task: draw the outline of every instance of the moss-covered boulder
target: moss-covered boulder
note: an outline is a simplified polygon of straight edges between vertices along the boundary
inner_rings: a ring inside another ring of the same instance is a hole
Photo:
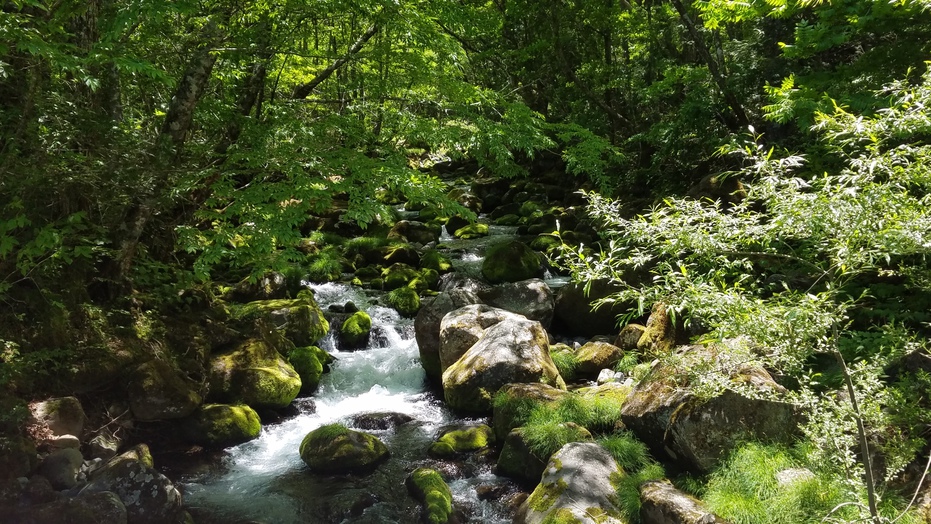
[[[421,279],[422,275],[418,270],[409,265],[400,263],[396,263],[391,265],[382,272],[382,276],[384,283],[384,289],[388,291],[402,287],[408,287],[415,279]]]
[[[676,344],[677,335],[675,326],[667,310],[665,304],[657,303],[653,307],[647,322],[643,333],[637,343],[637,349],[647,355],[654,357],[665,355],[672,351]]]
[[[289,290],[289,282],[287,278],[284,274],[277,272],[269,272],[257,279],[251,278],[246,278],[237,283],[228,290],[224,295],[224,299],[236,302],[247,302],[259,300],[281,299],[287,297]]]
[[[407,478],[405,484],[411,495],[423,505],[423,521],[429,524],[444,524],[450,521],[452,514],[452,496],[449,488],[438,471],[428,468],[416,468]]]
[[[539,482],[552,450],[548,452],[541,452],[534,449],[528,440],[526,428],[518,427],[511,431],[504,440],[501,452],[498,458],[496,469],[498,474],[512,478],[526,485],[532,486]],[[548,430],[552,432],[548,440],[559,447],[570,442],[592,441],[593,437],[587,429],[573,422],[556,424]]]
[[[574,523],[624,524],[626,520],[617,505],[617,487],[624,474],[610,453],[596,443],[586,442],[573,442],[566,445],[551,457],[537,487],[521,505],[514,519],[515,524]]]
[[[291,351],[288,357],[288,361],[301,378],[301,385],[300,394],[307,395],[313,393],[318,386],[326,365],[332,360],[331,356],[323,350],[316,346],[303,346],[295,348]]]
[[[300,445],[300,455],[311,471],[319,473],[364,473],[372,470],[389,457],[387,447],[376,437],[367,433],[351,430],[340,424],[329,424],[316,429],[307,434]]]
[[[576,375],[582,378],[595,379],[600,371],[607,368],[613,368],[623,355],[621,349],[614,345],[609,343],[595,340],[588,342],[578,349],[576,353],[578,364],[576,371]]]
[[[529,413],[538,405],[555,406],[559,400],[570,394],[566,390],[542,383],[511,383],[501,387],[495,397],[492,421],[496,439],[500,442],[504,440],[511,430],[524,424]]]
[[[416,290],[409,287],[402,287],[393,290],[387,294],[386,299],[387,304],[400,313],[402,316],[411,318],[415,316],[421,307],[420,297]]]
[[[429,455],[436,458],[444,458],[484,449],[493,444],[495,440],[493,430],[485,424],[465,424],[441,428],[438,438],[431,445],[428,450]]]
[[[562,242],[560,238],[554,234],[548,233],[540,234],[531,241],[529,245],[532,249],[545,253],[548,253],[562,245]]]
[[[750,440],[790,443],[796,438],[800,415],[792,404],[778,399],[786,390],[773,381],[772,377],[762,368],[747,366],[736,371],[730,379],[742,389],[725,390],[710,398],[696,395],[684,380],[682,370],[706,366],[710,360],[714,360],[720,348],[700,346],[690,346],[678,349],[677,365],[657,363],[645,378],[636,385],[621,409],[622,422],[641,440],[649,445],[656,456],[667,456],[685,468],[702,473],[710,472],[738,443]],[[748,396],[737,392],[746,388],[756,391]]]
[[[209,376],[209,397],[218,402],[244,403],[254,408],[282,408],[290,404],[301,390],[301,379],[297,372],[278,352],[275,348],[262,339],[248,339],[229,351],[213,357],[210,363]]]
[[[194,443],[213,448],[224,448],[240,444],[256,438],[261,434],[261,423],[258,414],[248,405],[208,404],[203,406],[184,422],[184,431],[188,440]]]
[[[329,325],[313,294],[310,290],[302,290],[296,299],[285,299],[256,301],[237,307],[231,307],[233,318],[242,324],[251,326],[257,320],[261,320],[283,332],[286,337],[296,345],[312,345],[325,336],[329,329]]]
[[[423,252],[420,259],[420,269],[432,269],[441,274],[449,272],[453,270],[452,262],[449,258],[435,249],[430,249]]]
[[[516,282],[541,276],[543,271],[542,265],[539,255],[528,246],[520,241],[512,240],[497,244],[488,249],[481,269],[483,277],[491,283]]]
[[[492,398],[499,389],[506,384],[518,382],[545,383],[565,390],[565,384],[549,354],[548,336],[540,323],[514,316],[518,318],[508,318],[485,330],[479,339],[463,356],[444,371],[442,384],[447,404],[453,409],[470,413],[487,414],[492,411]]]
[[[473,239],[488,236],[489,232],[489,228],[487,224],[477,223],[469,224],[455,230],[454,236],[461,239]]]
[[[637,349],[637,345],[646,330],[645,326],[636,323],[632,323],[625,326],[615,338],[613,344],[625,352],[635,350]]]
[[[354,349],[364,347],[369,340],[372,326],[372,321],[370,315],[363,311],[357,311],[349,316],[342,324],[339,334],[339,338],[344,348],[349,349]]]
[[[440,360],[440,342],[441,322],[446,314],[461,307],[471,304],[479,303],[480,299],[472,292],[464,289],[456,289],[441,293],[425,303],[418,312],[414,323],[415,335],[418,345],[421,363],[429,380],[435,384],[440,384],[443,371]]]
[[[522,218],[516,214],[506,214],[494,219],[494,224],[501,226],[517,226]]]
[[[165,361],[155,359],[142,364],[131,374],[127,389],[127,395],[133,415],[136,419],[146,421],[182,418],[192,413],[204,401],[197,389],[197,385]]]

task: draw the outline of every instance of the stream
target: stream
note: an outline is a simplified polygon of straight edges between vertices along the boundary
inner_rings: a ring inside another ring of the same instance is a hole
[[[260,438],[226,450],[221,462],[208,470],[188,473],[181,478],[186,503],[199,520],[211,523],[260,522],[270,524],[313,523],[419,523],[421,506],[408,494],[404,481],[411,470],[424,465],[440,470],[448,481],[462,522],[502,524],[511,522],[504,495],[518,490],[509,480],[493,475],[494,461],[479,454],[453,462],[428,458],[426,451],[443,425],[488,421],[459,418],[428,388],[420,361],[412,320],[400,317],[393,309],[378,304],[380,291],[366,290],[340,283],[308,284],[322,309],[352,301],[359,308],[369,313],[373,321],[372,335],[367,349],[342,352],[331,332],[319,345],[337,358],[311,399],[297,399],[300,414],[277,424],[264,426]],[[369,432],[384,441],[392,456],[372,473],[364,476],[328,476],[309,473],[297,452],[304,435],[318,427],[335,421]],[[464,242],[445,235],[443,240],[458,271],[473,277],[480,268],[484,247],[513,235],[513,228],[495,228],[490,237]],[[356,427],[354,416],[375,413],[401,413],[413,420],[382,431]],[[479,492],[494,493],[485,500],[479,500]]]

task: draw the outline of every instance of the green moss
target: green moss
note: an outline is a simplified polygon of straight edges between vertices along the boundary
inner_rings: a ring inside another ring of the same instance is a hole
[[[536,512],[545,513],[550,510],[555,503],[568,487],[564,480],[559,480],[555,483],[540,483],[528,498],[526,502],[530,508]]]
[[[402,287],[408,286],[412,281],[422,277],[421,273],[414,268],[406,264],[401,263],[397,263],[390,266],[381,273],[384,281],[384,289],[388,291]]]
[[[416,290],[408,287],[400,287],[389,292],[386,298],[388,305],[398,311],[402,316],[409,317],[414,317],[419,310],[421,305],[420,297]]]
[[[534,250],[547,253],[556,249],[563,244],[562,243],[561,239],[555,235],[551,234],[540,234],[531,241],[529,245]]]
[[[575,353],[568,346],[562,345],[558,345],[550,347],[550,355],[557,369],[564,380],[569,381],[574,380],[576,371],[579,366],[579,360]]]
[[[507,214],[499,217],[494,221],[496,225],[505,226],[514,226],[518,225],[521,217],[515,214]]]
[[[445,255],[434,249],[426,250],[421,256],[420,265],[421,269],[431,269],[441,273],[452,271],[453,267],[450,259]]]
[[[239,306],[230,306],[232,318],[244,324],[252,324],[255,320],[263,318],[268,319],[272,313],[276,311],[287,310],[287,323],[284,330],[285,336],[296,344],[309,346],[325,336],[329,329],[329,324],[318,305],[311,291],[306,289],[299,292],[296,299],[284,299],[255,301]]]
[[[358,311],[349,316],[344,322],[341,328],[340,336],[345,345],[352,347],[358,347],[362,346],[368,341],[372,325],[371,317],[366,313],[362,311]]]
[[[289,362],[301,378],[301,393],[308,394],[316,390],[323,373],[325,361],[321,359],[320,353],[325,353],[321,349],[314,346],[297,347],[291,352],[288,358]]]
[[[251,407],[243,405],[207,404],[201,407],[186,423],[188,437],[191,441],[206,446],[223,448],[235,445],[257,438],[261,431],[261,423],[258,415]]]
[[[541,524],[581,524],[584,522],[574,515],[570,509],[566,508],[561,508],[547,515]],[[597,514],[604,513],[600,508],[591,508],[595,512],[586,511],[587,516],[588,515],[597,522]]]
[[[446,457],[460,453],[475,451],[485,448],[494,443],[495,440],[493,430],[488,426],[483,424],[478,426],[455,429],[446,432],[430,446],[428,452],[431,456],[438,457]]]
[[[351,430],[340,424],[329,424],[316,429],[307,434],[303,440],[299,449],[301,458],[311,470],[323,473],[335,473],[348,472],[352,473],[369,471],[388,456],[388,449],[379,439],[366,433]]]
[[[452,512],[452,497],[448,486],[438,471],[428,468],[416,468],[409,476],[406,483],[410,492],[424,505],[424,520],[431,524],[442,524],[448,522]]]
[[[491,283],[515,282],[532,278],[539,276],[542,270],[540,258],[530,247],[518,241],[507,241],[495,245],[488,249],[485,260],[482,265],[482,275]]]
[[[463,239],[471,239],[483,237],[489,235],[489,229],[487,224],[476,223],[467,225],[458,229],[454,233],[455,237]]]

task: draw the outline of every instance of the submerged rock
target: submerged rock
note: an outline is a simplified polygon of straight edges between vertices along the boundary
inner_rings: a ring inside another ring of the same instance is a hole
[[[536,382],[549,384],[565,390],[565,384],[550,356],[547,334],[539,323],[516,317],[507,318],[484,331],[478,341],[458,360],[443,372],[443,387],[446,401],[452,409],[475,413],[489,413],[492,409],[492,396],[505,384],[520,382],[532,383]]]
[[[319,473],[364,473],[372,470],[388,457],[389,453],[384,443],[373,435],[351,430],[340,424],[329,424],[316,429],[307,434],[300,445],[300,455],[311,471]]]
[[[621,524],[625,522],[617,505],[617,484],[624,474],[612,456],[598,444],[577,442],[567,444],[551,457],[542,476],[540,483],[519,509],[513,521],[517,524],[541,524],[545,522],[567,522],[585,524]]]

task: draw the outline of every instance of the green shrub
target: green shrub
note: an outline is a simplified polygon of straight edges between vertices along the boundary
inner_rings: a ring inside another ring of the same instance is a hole
[[[308,257],[307,278],[314,282],[329,282],[338,280],[342,276],[343,266],[343,258],[334,246],[328,246],[316,254]]]

